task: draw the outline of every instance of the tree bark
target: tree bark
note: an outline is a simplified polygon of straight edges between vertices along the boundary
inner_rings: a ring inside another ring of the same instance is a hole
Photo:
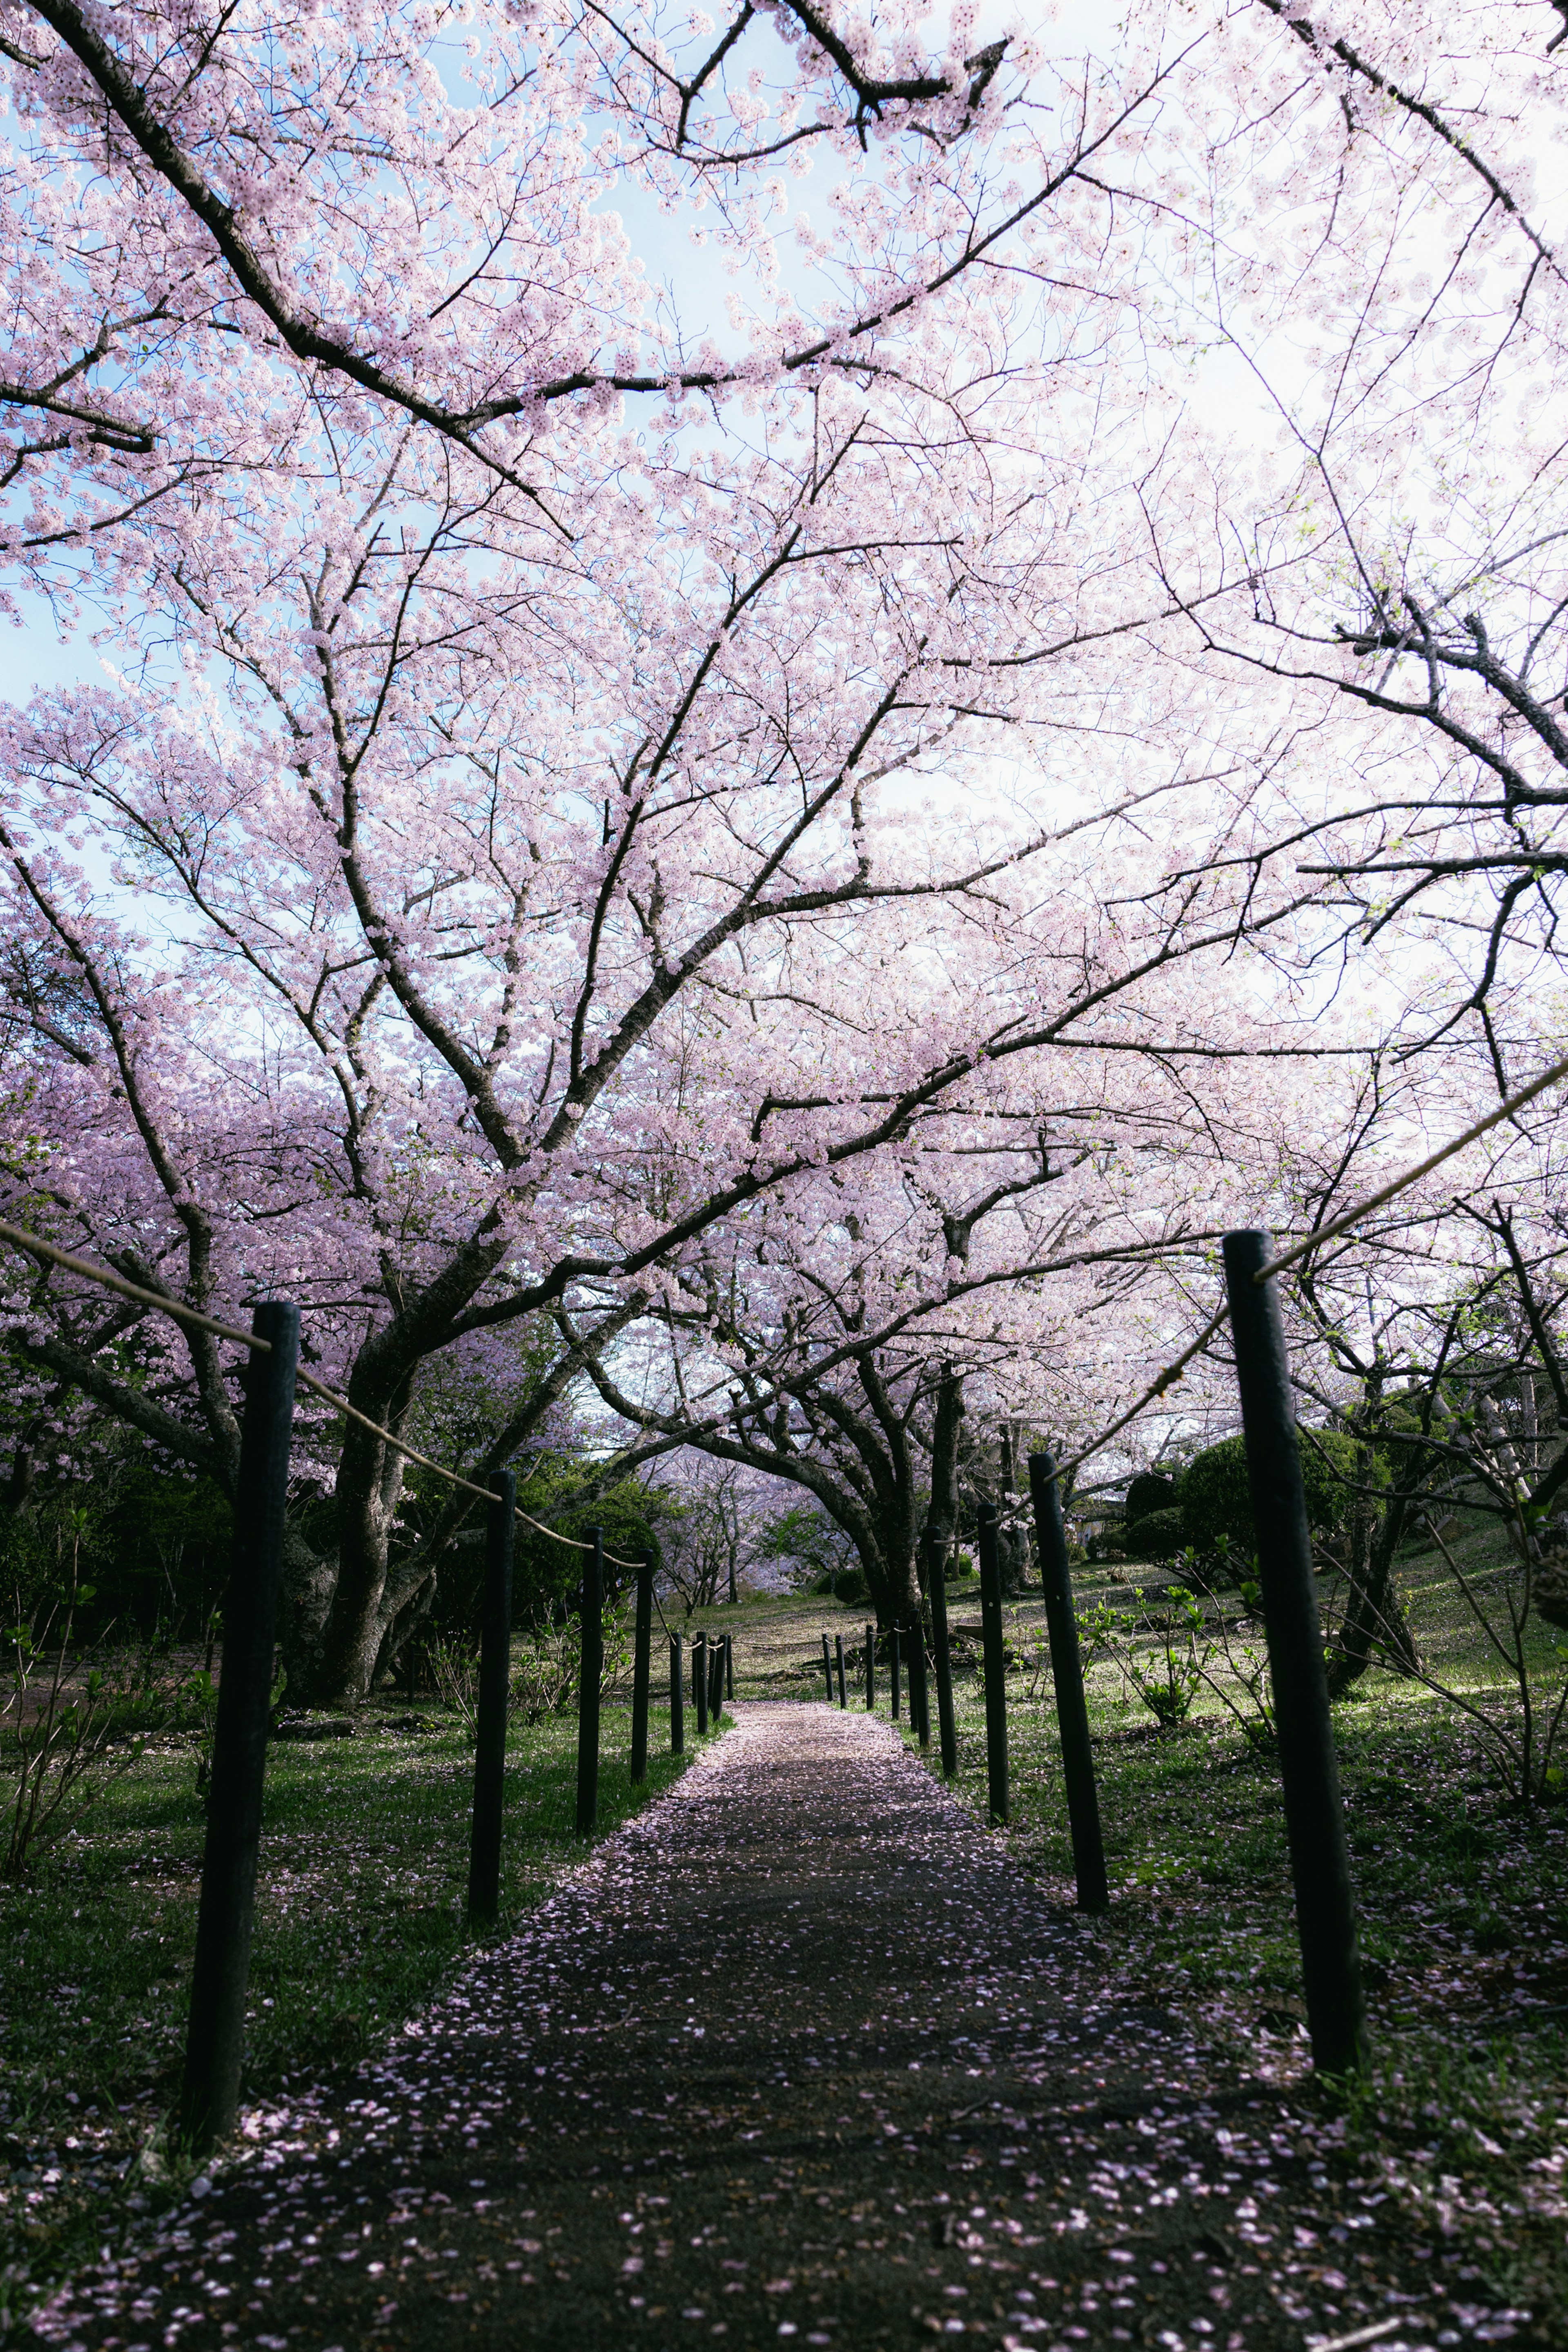
[[[1426,1451],[1417,1444],[1411,1446],[1380,1514],[1374,1492],[1375,1455],[1369,1436],[1377,1418],[1377,1384],[1354,1417],[1357,1439],[1356,1486],[1349,1549],[1349,1591],[1344,1616],[1325,1660],[1330,1699],[1341,1699],[1373,1664],[1414,1673],[1419,1664],[1415,1645],[1394,1581],[1394,1560],[1408,1522],[1411,1498],[1423,1484]]]

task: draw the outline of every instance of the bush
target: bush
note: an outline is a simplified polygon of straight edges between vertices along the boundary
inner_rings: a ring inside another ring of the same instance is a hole
[[[868,1594],[868,1585],[863,1570],[858,1566],[826,1569],[816,1580],[813,1588],[816,1592],[833,1596],[845,1602],[852,1604],[863,1601]]]
[[[1210,1594],[1230,1590],[1247,1591],[1257,1572],[1255,1555],[1232,1545],[1226,1536],[1221,1534],[1211,1548],[1201,1551],[1194,1546],[1184,1546],[1168,1563],[1176,1580],[1185,1590],[1201,1594]]]
[[[1180,1509],[1173,1506],[1153,1510],[1128,1524],[1123,1538],[1123,1549],[1130,1560],[1163,1561],[1173,1557],[1183,1549],[1184,1538],[1183,1515]]]
[[[1237,1435],[1200,1453],[1183,1473],[1176,1486],[1184,1540],[1203,1552],[1211,1551],[1224,1537],[1233,1549],[1249,1557],[1256,1549],[1257,1540],[1248,1492],[1244,1440]],[[1342,1525],[1350,1514],[1355,1472],[1355,1443],[1347,1433],[1316,1429],[1300,1446],[1309,1524],[1314,1533],[1326,1533]]]
[[[1174,1508],[1177,1503],[1176,1482],[1167,1475],[1152,1472],[1138,1474],[1130,1483],[1125,1503],[1125,1518],[1130,1532],[1140,1522],[1152,1516],[1165,1513]]]

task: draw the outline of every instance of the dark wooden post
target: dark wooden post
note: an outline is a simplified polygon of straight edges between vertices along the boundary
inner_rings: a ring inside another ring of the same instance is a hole
[[[867,1711],[875,1711],[875,1626],[868,1622],[865,1631],[866,1646],[865,1654],[865,1703]]]
[[[710,1718],[715,1728],[721,1722],[723,1703],[723,1636],[716,1638],[710,1652],[708,1670]]]
[[[706,1737],[709,1727],[709,1680],[707,1669],[708,1635],[704,1628],[693,1643],[691,1656],[692,1694],[697,1720],[697,1731],[699,1738]]]
[[[946,1545],[942,1529],[928,1524],[924,1537],[927,1562],[927,1594],[931,1618],[933,1665],[937,1685],[940,1743],[943,1775],[950,1780],[957,1775],[958,1764],[944,1574]]]
[[[600,1687],[603,1667],[603,1570],[602,1530],[595,1526],[590,1529],[591,1549],[584,1556],[582,1616],[582,1649],[579,1712],[576,1825],[578,1836],[591,1835],[596,1828],[600,1723]]]
[[[492,1925],[499,1916],[507,1722],[510,1680],[516,1479],[508,1472],[494,1475],[495,1498],[487,1507],[487,1538],[468,1905],[469,1920],[477,1925]]]
[[[821,1635],[826,1701],[831,1706],[833,1699],[832,1660],[828,1635],[825,1629]]]
[[[838,1706],[842,1708],[847,1708],[847,1695],[846,1674],[843,1635],[840,1632],[835,1637]]]
[[[1295,1423],[1294,1402],[1276,1283],[1255,1279],[1271,1253],[1269,1235],[1258,1230],[1226,1234],[1224,1256],[1254,1520],[1309,2025],[1315,2065],[1323,2074],[1345,2075],[1365,2063],[1366,2040],[1357,1931]]]
[[[1043,1451],[1030,1455],[1029,1477],[1041,1563],[1066,1794],[1074,1857],[1079,1908],[1100,1914],[1108,1907],[1109,1891],[1059,1487],[1052,1455]]]
[[[271,1694],[299,1340],[299,1309],[291,1304],[267,1301],[254,1311],[253,1332],[270,1351],[252,1353],[247,1374],[236,1504],[233,1560],[224,1614],[224,1634],[188,2028],[178,2119],[180,2138],[199,2156],[233,2129],[237,2105]]]
[[[724,1636],[725,1678],[725,1695],[731,1702],[735,1696],[734,1685],[733,1638],[728,1632]]]
[[[655,1557],[651,1549],[643,1551],[637,1572],[636,1612],[630,1778],[634,1784],[647,1781],[651,1660],[651,1623]]]
[[[889,1628],[889,1636],[890,1678],[890,1718],[896,1722],[900,1718],[900,1630],[896,1624]]]
[[[929,1699],[923,1629],[918,1621],[909,1633],[909,1675],[910,1717],[921,1748],[929,1748],[931,1742]]]
[[[669,1664],[670,1751],[673,1755],[682,1755],[684,1747],[684,1697],[682,1653],[679,1636],[671,1634],[668,1641]]]
[[[1009,1812],[1004,1642],[996,1506],[984,1502],[978,1510],[988,1785],[988,1812],[993,1822],[1006,1823]]]

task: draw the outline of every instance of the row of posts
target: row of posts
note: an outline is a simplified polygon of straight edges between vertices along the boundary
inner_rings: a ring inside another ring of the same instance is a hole
[[[200,2156],[233,2128],[237,2108],[275,1654],[300,1332],[298,1307],[269,1301],[255,1309],[252,1336],[262,1344],[247,1366],[235,1515],[236,1540],[226,1601],[188,2030],[177,2128],[185,2146]],[[510,1684],[516,1479],[511,1471],[493,1475],[487,1519],[468,1907],[473,1925],[491,1926],[499,1916]],[[592,1835],[597,1822],[605,1562],[601,1529],[589,1530],[582,1591],[575,1824],[579,1836]],[[634,1784],[647,1781],[655,1554],[644,1551],[637,1574],[630,1776]],[[733,1640],[702,1631],[690,1648],[690,1688],[699,1737],[716,1727],[734,1689]],[[685,1683],[680,1639],[669,1638],[669,1740],[673,1755],[685,1751]]]
[[[1272,1252],[1268,1234],[1246,1230],[1225,1236],[1224,1260],[1269,1661],[1275,1727],[1313,2061],[1321,2074],[1344,2077],[1365,2063],[1366,2037],[1356,1921],[1297,1436],[1294,1400],[1276,1283],[1259,1276]],[[1030,1476],[1079,1906],[1092,1914],[1108,1908],[1109,1889],[1058,1479],[1054,1459],[1042,1451],[1030,1458]],[[996,1506],[984,1502],[978,1513],[988,1811],[1003,1826],[1010,1812],[1004,1622]],[[924,1565],[943,1774],[951,1780],[958,1769],[944,1579],[945,1538],[928,1528]],[[931,1746],[924,1629],[917,1624],[887,1633],[893,1717],[900,1714],[900,1663],[908,1661],[910,1723],[922,1748]],[[828,1704],[848,1705],[843,1636],[833,1654],[823,1633],[823,1661]],[[866,1628],[865,1706],[875,1706],[875,1628]]]

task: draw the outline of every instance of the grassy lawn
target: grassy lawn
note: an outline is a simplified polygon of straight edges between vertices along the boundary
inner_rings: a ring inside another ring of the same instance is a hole
[[[1477,1727],[1434,1693],[1376,1671],[1334,1712],[1368,1975],[1373,2065],[1344,2120],[1345,2160],[1404,2204],[1425,2240],[1461,2245],[1476,2271],[1568,2342],[1568,1810],[1560,1801],[1524,1810],[1509,1800],[1486,1761]],[[1254,2074],[1306,2087],[1304,2012],[1277,1772],[1205,1690],[1182,1727],[1162,1730],[1111,1658],[1092,1668],[1089,1690],[1113,1908],[1091,1932],[1129,1996],[1182,2009]],[[1021,1672],[1008,1677],[1012,1821],[1005,1833],[1020,1863],[1072,1900],[1071,1856],[1050,1685]],[[739,1696],[822,1696],[821,1631],[859,1639],[866,1612],[815,1597],[710,1612],[735,1631]],[[1424,1661],[1487,1711],[1508,1717],[1509,1685],[1435,1553],[1406,1560],[1401,1580]],[[983,1817],[987,1796],[980,1676],[970,1667],[954,1677],[961,1750],[956,1795]],[[1152,1569],[1080,1570],[1079,1606],[1131,1605],[1131,1585],[1158,1586]],[[1560,1690],[1565,1663],[1543,1629],[1531,1648],[1538,1691]],[[978,1621],[977,1581],[949,1587],[951,1618]],[[1029,1599],[1016,1608],[1013,1639],[1026,1653],[1044,1604]],[[1483,1538],[1458,1549],[1467,1573],[1486,1570]],[[879,1673],[879,1714],[888,1713],[886,1671]]]
[[[113,2238],[126,2217],[163,2203],[184,2176],[167,2161],[163,2137],[182,2056],[205,1820],[195,1741],[155,1748],[110,1787],[79,1828],[49,1848],[28,1884],[0,1886],[0,2337],[17,2336],[41,2292],[84,2252]],[[243,2100],[344,2069],[436,1991],[463,1953],[472,1754],[461,1722],[425,1702],[373,1707],[354,1738],[274,1745],[269,1752]],[[575,1717],[510,1729],[502,1890],[502,1927],[543,1897],[585,1850],[574,1834]],[[629,1714],[614,1706],[605,1710],[600,1778],[600,1827],[610,1830],[646,1800],[628,1780]],[[651,1716],[649,1795],[668,1785],[681,1766],[668,1754],[668,1711]],[[688,1709],[687,1756],[699,1745]]]

